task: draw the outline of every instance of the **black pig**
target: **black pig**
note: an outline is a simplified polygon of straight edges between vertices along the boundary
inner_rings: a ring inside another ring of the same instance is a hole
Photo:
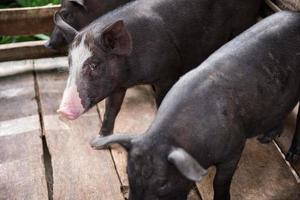
[[[114,143],[122,145],[128,152],[128,173],[130,188],[130,200],[184,200],[192,186],[192,182],[201,180],[209,166],[215,165],[217,170],[213,185],[214,189],[214,200],[230,200],[230,184],[238,163],[247,138],[253,137],[259,134],[268,132],[281,124],[300,99],[300,14],[291,12],[281,12],[263,20],[230,42],[214,53],[197,68],[184,75],[172,88],[166,96],[158,111],[157,116],[146,134],[140,136],[120,135],[114,135],[106,137],[98,137],[91,142],[92,147],[99,149]]]
[[[105,15],[95,21],[79,33],[72,27],[63,21],[59,14],[56,15],[56,24],[59,29],[71,38],[75,37],[69,51],[70,75],[60,108],[58,112],[70,119],[75,119],[104,98],[109,97],[106,103],[106,110],[100,134],[105,135],[112,134],[115,120],[120,108],[127,88],[139,84],[153,84],[157,105],[159,105],[167,92],[182,74],[195,67],[205,59],[215,50],[225,43],[234,35],[239,33],[255,22],[262,0],[150,0],[138,0]]]
[[[130,1],[128,0],[61,0],[61,9],[57,12],[63,17],[66,22],[72,26],[77,30],[80,30],[86,26],[91,22],[100,16]],[[73,38],[69,38],[68,36],[63,35],[63,33],[55,26],[49,39],[45,45],[45,47],[53,49],[57,49],[67,45],[72,42]]]
[[[114,122],[120,108],[127,88],[139,84],[152,84],[155,90],[157,106],[159,105],[166,93],[182,74],[197,66],[215,50],[225,43],[234,35],[239,33],[255,22],[262,0],[153,0],[137,0],[119,9],[102,16],[79,33],[65,22],[58,13],[55,17],[56,25],[66,36],[75,39],[70,48],[69,54],[70,72],[69,79],[59,111],[63,115],[70,119],[75,119],[98,102],[107,97],[105,114],[100,134],[105,135],[112,133]]]

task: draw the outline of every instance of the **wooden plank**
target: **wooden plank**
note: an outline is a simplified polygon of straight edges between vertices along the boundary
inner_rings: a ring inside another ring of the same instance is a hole
[[[0,45],[0,61],[20,60],[25,59],[31,59],[45,57],[50,57],[66,55],[67,54],[65,49],[59,50],[58,51],[45,48],[44,45],[45,41],[32,41],[30,42],[21,42],[17,43],[5,44]]]
[[[60,8],[59,4],[54,6],[34,7],[24,8],[20,8],[0,9],[0,35],[32,35],[40,33],[50,33],[52,30],[54,25],[53,20],[53,16],[55,12]]]
[[[265,0],[265,3],[275,12],[280,12],[281,10],[275,3],[270,0]]]
[[[300,1],[298,0],[276,0],[276,2],[279,6],[281,8],[284,10],[300,11]]]
[[[3,77],[15,75],[24,73],[28,72],[32,72],[34,71],[33,66],[33,60],[22,60],[20,61],[13,61],[1,62],[0,65],[0,78]],[[67,57],[56,57],[58,58],[53,58],[41,59],[46,62],[40,64],[34,69],[37,71],[47,71],[56,69],[59,70],[67,70],[68,68],[68,61]]]
[[[121,110],[116,120],[115,128],[114,132],[123,133],[131,133],[140,134],[146,131],[149,126],[154,118],[156,109],[151,88],[147,86],[136,86],[136,87],[129,89],[126,94]],[[127,156],[125,151],[121,147],[116,146],[111,149],[112,154],[122,185],[124,195],[128,198],[128,182],[126,170],[127,162]],[[189,200],[197,200],[201,199],[197,191],[193,190],[189,195]],[[98,105],[101,114],[105,112],[104,101],[100,103]]]
[[[273,143],[266,145],[260,144],[255,138],[248,140],[237,170],[233,179],[231,190],[231,195],[233,200],[268,200],[272,199],[285,200],[300,200],[300,185],[296,183],[295,179],[285,162],[277,150]],[[213,168],[209,170],[209,174],[198,186],[198,187],[204,200],[209,200],[213,199],[212,183],[215,171]]]
[[[299,104],[288,117],[286,121],[285,126],[283,133],[280,137],[276,139],[276,142],[284,154],[286,154],[288,151],[291,144],[292,139],[295,131],[296,126],[296,122]],[[291,164],[298,174],[300,177],[300,159],[299,159],[292,163]]]
[[[37,75],[44,125],[44,132],[51,157],[53,177],[53,194],[51,194],[54,200],[67,199],[90,199],[88,200],[99,199],[105,200],[109,199],[118,200],[124,199],[120,189],[120,182],[117,175],[111,155],[109,151],[96,151],[89,147],[89,141],[98,134],[97,132],[100,126],[99,116],[94,108],[89,112],[75,121],[60,121],[56,112],[60,102],[67,78],[65,73],[61,71],[54,71],[51,73],[45,73],[39,72]],[[35,62],[35,66],[45,65],[46,61],[40,60]]]
[[[44,200],[48,199],[48,195],[43,160],[43,150],[39,118],[37,105],[35,99],[34,82],[32,74],[27,74],[16,77],[2,78],[0,80],[0,112],[2,113],[0,116],[0,199],[21,199]]]

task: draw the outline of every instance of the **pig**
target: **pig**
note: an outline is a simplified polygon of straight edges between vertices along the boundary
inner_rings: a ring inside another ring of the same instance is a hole
[[[107,98],[102,126],[100,131],[100,135],[108,135],[112,133],[116,117],[123,101],[127,88],[141,84],[150,84],[154,88],[156,104],[159,106],[166,93],[181,75],[194,68],[218,48],[231,38],[252,25],[256,20],[262,0],[182,0],[136,0],[101,17],[79,32],[73,27],[67,24],[58,13],[55,17],[56,26],[66,35],[74,39],[69,50],[69,59],[70,71],[67,84],[60,107],[57,112],[69,119],[75,119],[103,99]]]
[[[66,22],[72,26],[77,30],[80,30],[86,26],[94,20],[100,16],[130,1],[128,0],[61,0],[61,7],[58,12],[62,16]],[[55,26],[53,30],[49,40],[45,44],[46,48],[54,49],[58,49],[64,47],[68,44],[72,42],[72,38],[67,37]]]
[[[216,175],[213,182],[214,194],[214,200],[229,200],[231,181],[247,139],[277,128],[284,120],[300,99],[300,14],[287,11],[275,14],[261,21],[222,47],[214,53],[198,67],[184,75],[169,91],[158,110],[156,117],[148,130],[143,135],[117,134],[105,137],[98,136],[91,141],[91,146],[96,149],[106,148],[112,144],[121,144],[128,152],[128,164],[127,169],[130,188],[129,200],[185,200],[188,193],[194,181],[200,181],[205,175],[209,166],[216,166]],[[300,130],[298,121],[298,135]]]

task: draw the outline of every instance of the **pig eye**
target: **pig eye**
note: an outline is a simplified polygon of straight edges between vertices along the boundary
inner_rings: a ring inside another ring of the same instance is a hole
[[[88,66],[92,72],[93,71],[96,70],[96,64],[94,63],[90,63]]]

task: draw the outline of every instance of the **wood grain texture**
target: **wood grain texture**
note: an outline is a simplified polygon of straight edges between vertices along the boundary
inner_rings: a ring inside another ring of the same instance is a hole
[[[275,0],[276,2],[279,6],[281,8],[285,10],[300,11],[300,1],[298,0]]]
[[[29,8],[18,8],[0,9],[0,35],[31,35],[41,33],[50,33],[52,30],[54,25],[53,18],[54,13],[60,8],[59,4],[54,6],[49,6]]]
[[[284,154],[286,154],[287,153],[289,149],[295,132],[297,115],[298,113],[298,105],[288,117],[285,123],[285,127],[283,132],[281,136],[280,137],[276,139],[276,143],[277,143]],[[298,174],[300,177],[300,156],[298,159],[291,163],[291,164]]]
[[[24,73],[36,71],[46,71],[55,70],[55,69],[64,71],[68,70],[68,61],[67,57],[57,57],[55,58],[50,58],[36,59],[34,62],[36,63],[36,67],[34,69],[33,66],[33,60],[27,60],[13,61],[1,62],[0,65],[0,78],[3,77],[21,74]]]
[[[154,118],[156,111],[153,95],[152,89],[148,86],[136,86],[136,87],[129,89],[126,94],[121,110],[116,120],[114,133],[127,133],[140,134],[146,131]],[[112,153],[120,179],[122,184],[124,195],[128,198],[128,182],[126,170],[127,162],[127,156],[125,151],[121,148],[117,146],[113,146],[111,149]],[[195,188],[189,195],[188,200],[199,200],[201,199]],[[101,114],[103,114],[105,110],[104,106],[104,102],[98,103],[98,106]]]
[[[273,143],[266,145],[260,144],[255,138],[248,140],[248,141],[239,164],[239,166],[234,176],[231,191],[232,200],[252,200],[256,199],[263,200],[300,200],[300,185],[296,183],[295,179],[288,167]],[[215,171],[213,168],[209,170],[209,175],[202,182],[198,184],[198,187],[204,200],[211,200],[213,196],[212,184]]]
[[[45,176],[45,171],[43,161],[43,150],[41,136],[41,132],[37,105],[35,99],[34,82],[32,74],[25,74],[17,77],[9,77],[0,79],[0,157],[0,199],[21,199],[44,200],[48,199],[48,195]]]
[[[47,143],[51,157],[53,172],[53,200],[65,199],[74,200],[96,199],[105,200],[109,199],[118,200],[124,199],[120,189],[120,182],[117,176],[112,158],[109,151],[96,151],[90,148],[89,143],[90,139],[96,136],[100,126],[99,116],[95,109],[92,110],[75,121],[61,121],[56,114],[56,109],[58,108],[67,77],[65,72],[57,71],[50,73],[38,73],[38,81],[44,124],[44,130]]]
[[[46,57],[62,56],[67,54],[65,49],[59,50],[53,50],[45,48],[44,45],[45,41],[32,41],[28,42],[21,42],[17,43],[5,44],[0,45],[0,60],[1,62],[6,61],[18,60],[27,59],[32,59]]]

